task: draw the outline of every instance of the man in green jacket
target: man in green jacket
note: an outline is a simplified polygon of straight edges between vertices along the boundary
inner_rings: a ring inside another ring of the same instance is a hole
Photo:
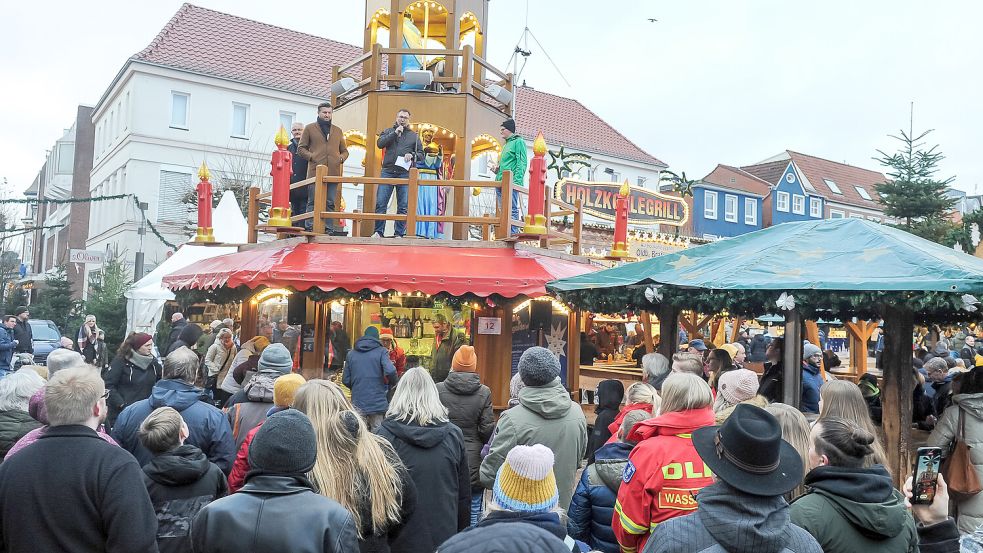
[[[464,343],[464,336],[460,333],[454,331],[453,327],[444,315],[436,314],[432,322],[435,334],[435,342],[432,352],[431,375],[435,383],[443,382],[447,377],[451,368],[453,356]]]
[[[524,187],[524,178],[528,166],[527,149],[524,141],[519,135],[515,134],[516,126],[514,119],[509,118],[503,122],[500,129],[501,135],[504,141],[504,145],[497,164],[492,167],[496,174],[496,180],[501,181],[503,171],[508,170],[512,172],[512,181],[514,186]],[[513,190],[512,195],[511,218],[515,220],[521,220],[519,205],[519,193]],[[501,205],[502,189],[497,190],[498,205]],[[511,226],[513,235],[520,232],[519,226]]]
[[[575,476],[585,452],[587,443],[586,422],[583,410],[571,400],[569,394],[559,380],[560,366],[557,357],[545,347],[531,347],[523,353],[518,364],[519,375],[526,386],[519,394],[519,405],[505,411],[499,420],[496,433],[487,456],[481,463],[480,479],[483,486],[490,489],[494,486],[495,478],[509,451],[517,445],[543,444],[554,452],[554,470],[559,496],[559,506],[567,510],[574,492]]]

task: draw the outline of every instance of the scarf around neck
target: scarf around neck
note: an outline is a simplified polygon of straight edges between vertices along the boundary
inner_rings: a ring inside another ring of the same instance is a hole
[[[146,370],[149,365],[153,363],[155,359],[152,355],[146,356],[141,354],[136,351],[132,351],[129,357],[129,361],[141,369]]]
[[[317,119],[317,123],[321,131],[324,135],[326,140],[329,137],[331,129],[332,124],[330,120],[326,122],[320,119]]]

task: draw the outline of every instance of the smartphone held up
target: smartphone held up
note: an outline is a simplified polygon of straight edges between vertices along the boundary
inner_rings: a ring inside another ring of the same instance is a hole
[[[937,482],[942,456],[942,449],[938,447],[922,447],[917,450],[911,502],[913,504],[922,504],[927,505],[933,503],[937,488]]]

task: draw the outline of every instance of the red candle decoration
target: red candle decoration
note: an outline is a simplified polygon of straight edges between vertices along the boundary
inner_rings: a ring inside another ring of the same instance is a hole
[[[292,227],[290,206],[289,204],[290,180],[292,168],[292,153],[286,149],[290,139],[285,128],[281,126],[274,139],[277,149],[273,151],[271,163],[272,189],[271,207],[269,214],[268,225],[272,227]]]
[[[213,190],[210,181],[210,172],[203,160],[199,169],[198,174],[200,181],[196,187],[197,197],[197,212],[198,216],[195,242],[202,243],[215,242],[213,230],[212,217]]]
[[[525,222],[521,233],[529,235],[544,235],[548,234],[545,215],[545,192],[546,168],[545,155],[547,148],[542,132],[540,132],[535,139],[533,146],[534,155],[529,165],[529,200],[528,215],[524,218]]]
[[[630,188],[627,179],[621,187],[618,195],[616,199],[616,212],[614,236],[614,245],[608,257],[619,258],[629,257],[627,246],[627,230],[629,210],[629,206]]]

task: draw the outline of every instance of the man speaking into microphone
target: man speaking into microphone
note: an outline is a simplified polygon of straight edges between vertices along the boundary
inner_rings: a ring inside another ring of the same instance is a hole
[[[383,159],[381,177],[407,179],[409,170],[415,164],[418,152],[422,152],[422,147],[417,133],[409,128],[411,113],[406,109],[401,109],[397,112],[395,124],[381,132],[377,141],[377,146],[385,151]],[[378,188],[375,209],[375,213],[380,214],[386,213],[394,187],[396,191],[397,205],[397,214],[403,215],[407,214],[408,194],[408,186],[381,184]],[[385,220],[376,220],[373,237],[383,237],[385,230]],[[396,221],[394,237],[404,237],[406,229],[406,221]]]

